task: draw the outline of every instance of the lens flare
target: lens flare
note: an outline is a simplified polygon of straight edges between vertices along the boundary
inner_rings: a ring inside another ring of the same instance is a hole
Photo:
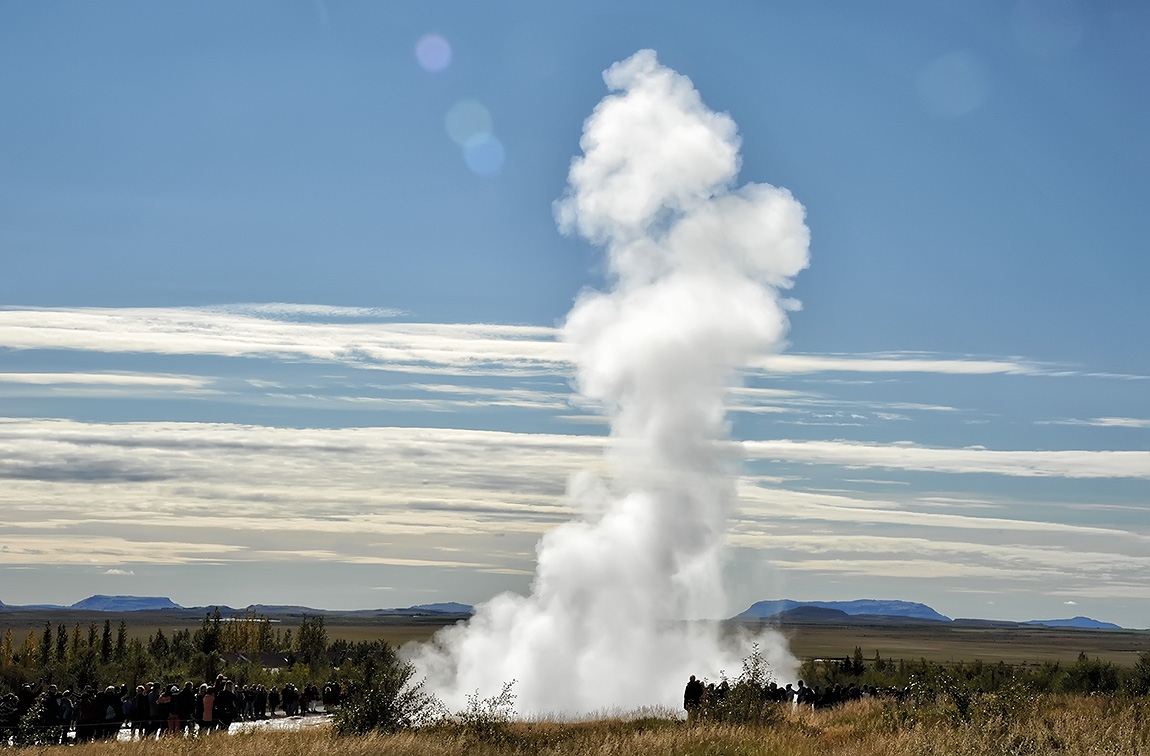
[[[919,92],[928,107],[940,115],[959,116],[972,112],[983,104],[989,92],[988,79],[985,66],[973,54],[963,51],[956,51],[939,57],[926,66],[919,74],[917,82]]]
[[[445,126],[449,136],[457,145],[464,146],[474,139],[486,137],[492,133],[493,123],[490,113],[486,107],[474,99],[466,99],[458,102],[450,108],[445,117]]]
[[[502,170],[505,159],[505,150],[500,140],[488,134],[472,138],[464,146],[463,151],[465,161],[474,174],[485,177],[493,177],[499,174]]]
[[[424,70],[435,73],[440,72],[448,68],[452,60],[452,49],[447,40],[438,34],[427,34],[420,38],[415,47],[415,55],[420,65]]]

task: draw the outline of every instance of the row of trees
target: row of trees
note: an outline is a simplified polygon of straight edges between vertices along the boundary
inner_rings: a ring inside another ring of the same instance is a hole
[[[802,665],[798,676],[809,686],[855,685],[902,689],[920,680],[938,678],[942,673],[969,689],[992,693],[1007,688],[1021,686],[1036,693],[1121,694],[1143,696],[1150,694],[1150,651],[1142,653],[1132,667],[1126,667],[1081,653],[1074,664],[1065,665],[1058,662],[1046,662],[1040,665],[975,662],[943,665],[923,659],[916,661],[884,659],[877,651],[873,659],[865,659],[861,649],[856,647],[852,656],[835,660],[809,660]]]
[[[198,629],[157,630],[145,640],[130,635],[124,620],[114,629],[110,620],[89,623],[88,627],[45,624],[43,631],[30,630],[18,645],[10,627],[0,637],[0,694],[17,690],[25,683],[42,682],[77,688],[99,683],[136,685],[151,680],[210,680],[222,672],[243,685],[249,682],[276,683],[281,675],[268,670],[258,661],[261,654],[281,654],[294,681],[322,682],[331,670],[328,639],[322,616],[304,616],[296,629],[276,627],[269,618],[252,612],[224,619],[218,608],[206,615]],[[235,658],[242,654],[250,664]]]

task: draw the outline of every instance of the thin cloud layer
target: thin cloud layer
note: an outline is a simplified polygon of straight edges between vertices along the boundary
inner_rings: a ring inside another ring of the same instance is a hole
[[[73,350],[111,354],[133,353],[320,360],[367,367],[434,372],[485,371],[570,373],[572,366],[570,348],[557,340],[557,328],[517,325],[315,321],[293,320],[288,316],[363,318],[382,317],[377,309],[271,304],[196,308],[76,308],[0,309],[0,347],[16,350]],[[1032,375],[1053,373],[1055,369],[1023,361],[892,354],[870,355],[807,355],[790,353],[757,358],[746,367],[766,373],[803,374],[826,372],[890,373],[930,373],[964,375]]]
[[[303,322],[209,308],[82,308],[70,309],[0,310],[0,348],[50,350],[61,349],[108,353],[137,353],[309,359],[367,366],[385,365],[389,370],[474,369],[497,366],[504,370],[562,372],[566,365],[566,350],[554,341],[555,329],[529,326],[387,323]]]
[[[463,572],[524,578],[533,571],[537,537],[575,514],[566,495],[569,476],[583,469],[601,469],[603,437],[418,428],[296,429],[201,423],[85,423],[59,420],[5,419],[0,430],[0,567],[92,566],[142,574],[149,565],[273,564],[306,565],[313,571],[340,564],[425,569],[446,587]],[[942,581],[979,576],[982,585],[1007,589],[1024,582],[1032,593],[1150,598],[1150,532],[1138,508],[1113,510],[1109,526],[1083,520],[1080,507],[1092,508],[1090,501],[1026,502],[989,495],[975,502],[959,496],[921,497],[901,487],[882,496],[823,491],[807,481],[742,477],[730,537],[739,570],[772,568],[790,582],[830,573],[853,580],[935,575]],[[1070,476],[1096,470],[1095,462],[1076,472],[1073,459],[1050,452],[1034,452],[1019,460],[1004,453],[931,449],[932,460],[948,451],[956,454],[954,480],[971,471],[969,462],[1008,456],[985,467],[998,476],[1030,475],[1037,466]],[[811,461],[811,450],[792,443],[772,448],[771,455]],[[820,449],[828,466],[854,458],[849,444]],[[752,589],[732,595],[731,613],[764,596]]]
[[[771,440],[767,441],[749,441],[744,443],[748,458],[769,459],[818,464],[840,465],[852,468],[877,468],[949,473],[977,473],[1029,477],[1099,478],[1127,478],[1150,479],[1150,451],[1094,451],[1072,450],[1050,451],[998,451],[981,448],[948,449],[923,447],[910,444],[872,444],[841,442]]]

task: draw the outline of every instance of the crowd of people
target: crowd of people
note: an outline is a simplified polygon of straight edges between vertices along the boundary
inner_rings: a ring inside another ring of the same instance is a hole
[[[122,729],[130,729],[130,737],[144,739],[162,736],[184,736],[228,729],[233,722],[262,720],[277,716],[278,709],[287,717],[318,713],[320,704],[327,710],[339,704],[344,692],[337,681],[327,682],[322,689],[312,683],[299,688],[291,682],[281,688],[266,688],[260,684],[239,686],[220,675],[213,681],[196,686],[188,680],[183,686],[150,682],[131,690],[127,685],[105,687],[102,691],[90,685],[78,691],[60,691],[56,685],[23,685],[19,691],[0,698],[0,739],[5,741],[30,724],[24,720],[34,707],[41,707],[33,716],[34,726],[45,734],[38,742],[53,740],[62,743],[116,739]]]
[[[808,706],[814,709],[831,707],[844,702],[877,697],[902,698],[907,692],[894,689],[881,689],[874,686],[859,686],[852,683],[845,686],[840,684],[808,687],[801,678],[795,687],[789,683],[782,687],[773,682],[768,683],[763,691],[763,700],[779,703],[790,703],[793,707]],[[725,680],[718,684],[701,682],[692,674],[684,691],[684,703],[689,723],[693,723],[708,707],[720,704],[730,692],[729,683]]]

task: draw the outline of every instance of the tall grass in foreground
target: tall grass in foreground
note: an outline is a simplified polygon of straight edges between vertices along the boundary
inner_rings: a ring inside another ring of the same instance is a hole
[[[674,719],[607,719],[585,722],[510,722],[501,727],[478,730],[459,723],[447,723],[389,734],[335,737],[326,727],[294,732],[261,732],[144,742],[87,744],[68,749],[71,756],[336,756],[441,756],[445,754],[509,755],[513,754],[596,755],[661,755],[752,756],[764,755],[939,756],[986,754],[1093,754],[1150,755],[1150,703],[1145,699],[1120,699],[1105,697],[1041,696],[1018,710],[1005,711],[992,700],[961,713],[948,706],[917,707],[878,700],[857,701],[824,711],[783,711],[771,724],[758,726],[704,724],[691,728]],[[12,749],[13,756],[58,753],[60,746]]]

